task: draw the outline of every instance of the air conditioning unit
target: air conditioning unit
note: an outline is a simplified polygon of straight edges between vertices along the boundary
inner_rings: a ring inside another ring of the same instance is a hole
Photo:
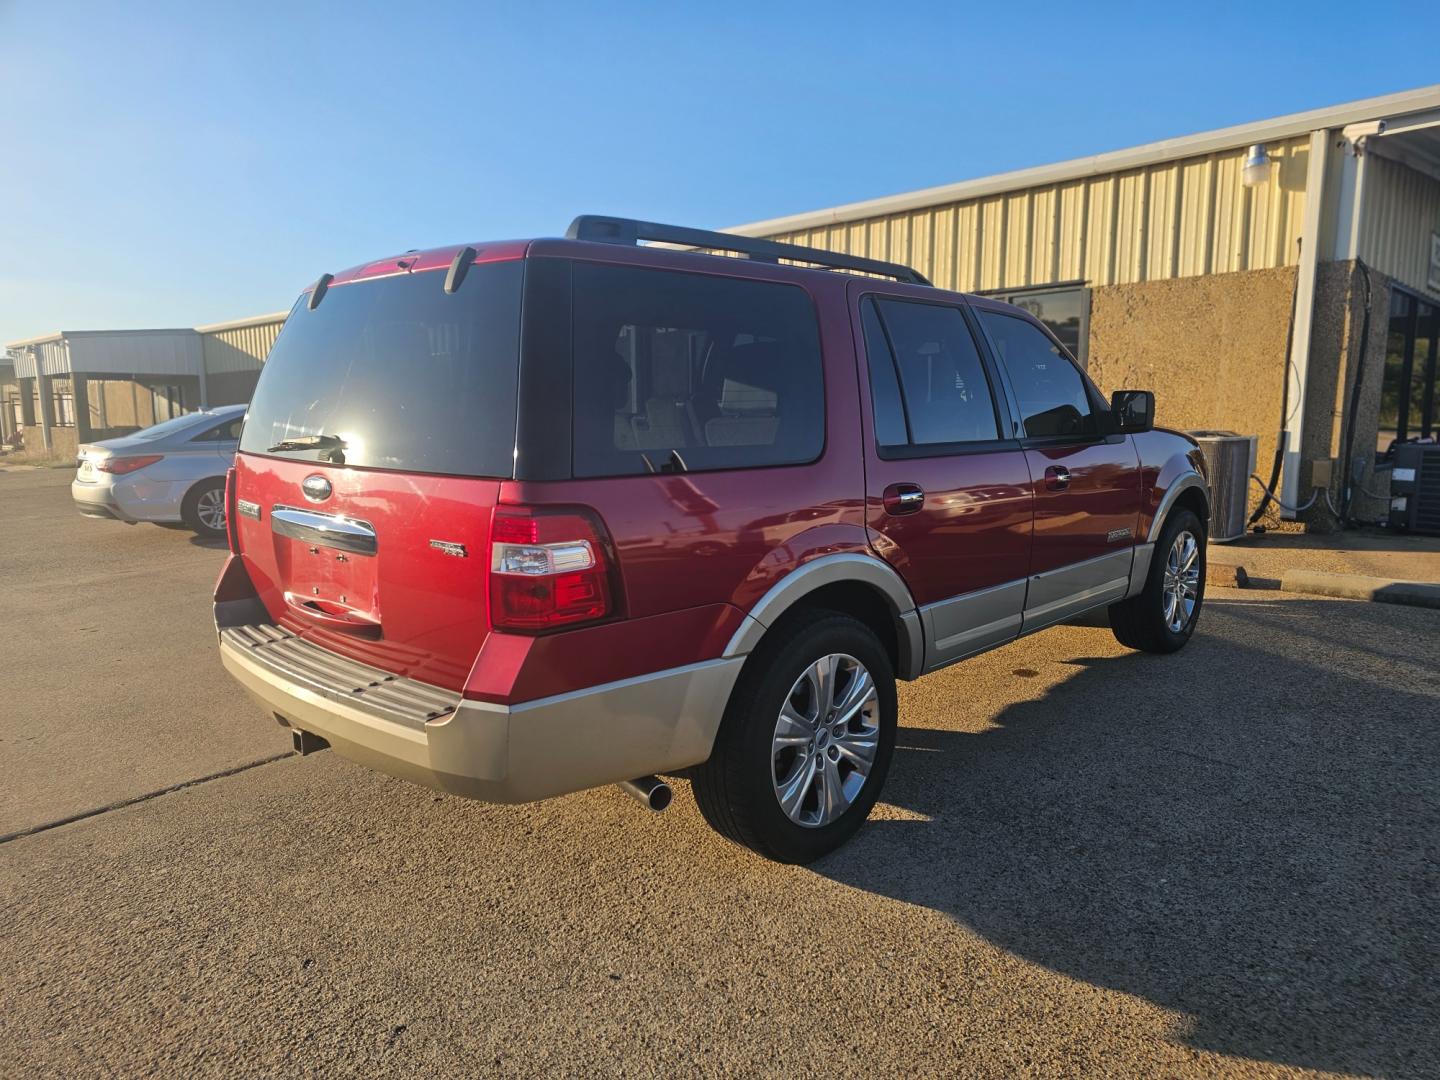
[[[1391,502],[1389,522],[1392,527],[1428,535],[1440,535],[1440,445],[1407,443],[1395,445],[1391,473]]]
[[[1206,461],[1210,490],[1211,512],[1209,539],[1218,542],[1232,541],[1244,537],[1248,512],[1249,477],[1255,471],[1258,437],[1253,435],[1242,435],[1229,431],[1202,430],[1189,433],[1198,443]]]

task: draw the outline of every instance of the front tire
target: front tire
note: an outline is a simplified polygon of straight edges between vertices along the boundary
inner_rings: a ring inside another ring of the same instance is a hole
[[[223,480],[213,479],[200,482],[188,492],[182,506],[182,516],[185,524],[198,535],[208,538],[224,537],[226,533],[225,508],[225,485]]]
[[[768,858],[787,863],[807,863],[843,845],[865,822],[882,788],[893,753],[898,710],[892,662],[874,633],[860,621],[837,612],[803,612],[772,630],[745,667],[728,704],[711,759],[694,770],[693,787],[701,813],[716,831]]]
[[[1145,586],[1141,593],[1109,608],[1112,630],[1122,644],[1134,649],[1161,654],[1175,653],[1186,644],[1194,632],[1203,603],[1206,574],[1206,534],[1204,525],[1196,514],[1187,509],[1176,509],[1168,518],[1155,547]]]

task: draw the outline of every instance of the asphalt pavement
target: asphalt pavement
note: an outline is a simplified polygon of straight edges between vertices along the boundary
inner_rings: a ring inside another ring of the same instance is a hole
[[[65,472],[0,472],[0,576],[8,606],[0,652],[0,997],[0,1075],[915,1075],[1287,1075],[1305,1071],[1412,1077],[1440,1075],[1440,611],[1214,589],[1192,644],[1173,658],[1128,653],[1104,628],[1060,627],[902,688],[900,747],[876,817],[847,848],[807,868],[776,866],[724,842],[705,828],[683,781],[671,811],[652,816],[612,788],[529,806],[486,806],[412,787],[326,754],[266,760],[287,749],[287,736],[228,681],[215,657],[208,593],[224,553],[179,531],[78,519],[69,504]]]

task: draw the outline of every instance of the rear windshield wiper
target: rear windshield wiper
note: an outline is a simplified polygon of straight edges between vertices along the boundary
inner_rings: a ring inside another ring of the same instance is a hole
[[[268,448],[266,453],[312,450],[323,451],[322,457],[338,464],[344,464],[343,452],[346,448],[345,441],[336,435],[320,434],[286,439]]]

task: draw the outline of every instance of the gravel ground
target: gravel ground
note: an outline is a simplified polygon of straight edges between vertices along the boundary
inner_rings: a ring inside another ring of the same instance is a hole
[[[612,789],[527,807],[486,807],[393,781],[326,754],[275,761],[0,844],[0,1075],[466,1074],[1289,1075],[1308,1070],[1388,1076],[1440,1075],[1440,766],[1439,612],[1215,589],[1194,642],[1175,658],[1130,655],[1103,628],[1058,628],[903,688],[901,745],[877,817],[849,847],[806,869],[767,864],[708,832],[682,782],[672,811],[652,816]],[[0,474],[0,572],[22,598],[23,623],[5,641],[7,704],[0,730],[6,822],[40,824],[238,766],[284,748],[283,733],[225,683],[204,618],[218,555],[176,532],[71,519],[64,485]],[[74,644],[87,625],[123,643],[102,671],[134,667],[149,684],[97,680]]]

